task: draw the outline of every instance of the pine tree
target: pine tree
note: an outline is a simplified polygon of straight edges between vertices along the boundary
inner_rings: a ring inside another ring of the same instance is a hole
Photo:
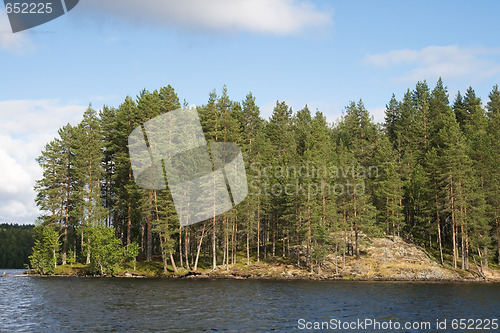
[[[221,140],[221,135],[220,116],[219,111],[217,107],[217,95],[214,89],[209,96],[208,104],[202,107],[198,107],[198,111],[200,118],[200,120],[207,142],[216,142]],[[214,215],[212,219],[212,264],[214,270],[217,265],[217,233],[216,224],[217,217]]]
[[[69,229],[71,225],[73,232],[77,224],[77,217],[74,213],[74,209],[77,201],[77,197],[78,179],[74,170],[75,166],[75,159],[74,148],[76,144],[75,139],[75,129],[69,124],[66,125],[58,131],[60,139],[61,169],[60,173],[63,190],[61,197],[63,204],[64,223],[63,230],[62,247],[61,260],[63,265],[66,265],[69,238]]]
[[[486,198],[490,208],[489,215],[492,227],[494,231],[493,238],[496,239],[497,247],[497,261],[500,266],[500,174],[498,170],[500,163],[500,92],[497,84],[490,93],[487,105],[488,128],[488,132],[490,136],[491,144],[491,153],[489,161],[489,169],[487,174],[486,189]]]
[[[75,226],[76,222],[76,217],[73,213],[73,209],[75,205],[75,195],[77,184],[74,168],[74,160],[73,147],[75,143],[73,138],[74,130],[69,123],[58,131],[59,137],[47,144],[42,154],[37,160],[43,171],[43,178],[37,181],[35,188],[37,195],[36,202],[40,209],[49,213],[43,217],[46,223],[59,224],[59,228],[63,234],[63,242],[61,258],[62,264],[66,264],[66,260],[68,247],[68,236],[70,225]]]
[[[103,186],[101,190],[104,206],[107,210],[108,213],[106,217],[106,226],[108,227],[117,223],[113,220],[112,212],[111,208],[116,204],[117,197],[116,188],[113,184],[113,174],[115,173],[116,165],[115,161],[117,150],[113,141],[115,140],[117,124],[117,109],[105,106],[99,111],[99,116],[101,123],[101,127],[103,142],[103,148],[104,158],[103,162],[104,174]]]
[[[267,134],[272,147],[274,158],[271,165],[274,171],[274,176],[270,179],[271,199],[271,210],[272,252],[272,256],[276,257],[276,246],[278,239],[281,233],[283,249],[282,256],[286,256],[284,249],[284,244],[286,236],[290,228],[289,222],[294,213],[293,204],[293,198],[286,193],[285,188],[288,184],[295,184],[295,173],[290,171],[296,167],[295,160],[296,145],[292,130],[293,114],[292,109],[284,102],[277,102],[267,127]]]
[[[342,121],[339,125],[340,132],[343,133],[342,139],[347,148],[353,151],[355,157],[361,165],[369,165],[374,151],[376,136],[376,128],[373,122],[373,118],[365,107],[363,102],[361,99],[358,103],[352,102],[346,107],[346,111],[342,118]]]
[[[35,200],[40,209],[46,213],[44,220],[49,221],[52,223],[58,223],[62,218],[62,211],[63,203],[61,199],[64,189],[63,189],[61,173],[61,148],[60,141],[56,139],[46,145],[40,156],[36,159],[43,171],[43,178],[36,182],[35,190],[37,191],[37,196]]]
[[[262,129],[263,121],[260,116],[260,112],[259,108],[256,104],[255,98],[250,92],[242,103],[242,117],[240,126],[244,129],[241,133],[242,136],[241,143],[246,165],[247,175],[252,181],[257,176],[254,172],[254,166],[259,165],[259,149],[261,145],[262,137],[258,135]],[[246,217],[247,221],[246,226],[246,241],[247,265],[250,264],[250,246],[251,239],[255,231],[255,224],[257,224],[257,228],[259,232],[256,243],[257,249],[257,260],[259,260],[260,234],[260,226],[259,215],[260,204],[259,206],[260,197],[252,192],[252,186],[257,183],[250,183],[249,194],[246,200]]]
[[[379,215],[379,221],[383,223],[386,233],[394,236],[399,235],[400,231],[404,229],[404,218],[402,208],[403,184],[398,171],[398,163],[394,159],[395,152],[387,136],[383,134],[376,148],[375,157],[380,170],[378,176],[374,181],[374,202],[377,208]]]
[[[463,131],[465,135],[467,144],[467,153],[471,160],[471,166],[472,168],[469,181],[464,184],[469,197],[468,210],[466,216],[472,232],[466,229],[465,250],[462,257],[466,259],[462,266],[468,266],[468,257],[469,243],[478,253],[482,257],[483,250],[487,255],[487,246],[490,244],[486,237],[489,233],[489,227],[486,214],[488,210],[485,198],[486,182],[488,177],[490,161],[492,155],[491,146],[492,148],[491,138],[487,131],[488,127],[487,119],[480,98],[476,97],[474,90],[470,86],[462,102],[467,115],[467,122],[463,127]],[[467,235],[472,234],[472,238]]]
[[[175,207],[168,188],[167,190],[153,191],[155,206],[155,214],[156,218],[154,223],[155,229],[159,236],[162,259],[164,267],[165,273],[167,269],[167,255],[175,273],[177,270],[173,254],[175,253],[175,242],[173,238],[180,226],[175,210]],[[181,107],[179,98],[172,86],[168,85],[167,87],[161,88],[159,92],[160,106],[160,114],[170,112],[180,108]],[[182,237],[182,232],[179,232],[179,237]],[[164,213],[163,217],[159,211]],[[179,255],[182,257],[182,251]]]
[[[430,92],[426,80],[422,82],[418,82],[412,95],[413,104],[415,113],[414,120],[414,144],[418,152],[416,155],[418,161],[422,161],[423,157],[429,148],[430,128]]]
[[[74,150],[75,156],[75,165],[76,177],[78,181],[77,196],[77,202],[75,208],[78,217],[81,222],[81,244],[82,250],[86,242],[87,255],[86,262],[90,264],[90,232],[91,228],[104,225],[107,212],[103,206],[101,194],[101,182],[104,177],[104,171],[102,165],[103,158],[104,160],[102,133],[100,129],[100,121],[97,116],[97,112],[89,106],[83,115],[83,119],[75,130],[75,146]]]
[[[432,147],[426,154],[425,167],[428,175],[429,201],[429,218],[435,218],[436,232],[437,237],[436,238],[439,251],[441,264],[444,265],[443,248],[443,238],[442,236],[443,218],[442,210],[443,194],[441,190],[441,160],[438,154],[436,147]]]
[[[306,161],[306,167],[311,166],[310,183],[306,191],[314,197],[311,199],[313,218],[312,234],[311,241],[313,242],[312,255],[312,259],[320,270],[321,264],[326,258],[330,245],[330,230],[334,230],[337,226],[336,202],[332,190],[336,179],[331,176],[329,171],[333,165],[334,158],[332,141],[330,139],[330,135],[328,125],[324,116],[321,112],[317,111],[311,122],[309,135],[305,144],[306,150],[304,154]]]
[[[122,237],[122,242],[127,246],[131,244],[133,236],[133,229],[140,229],[140,218],[139,203],[142,198],[142,194],[134,181],[128,148],[128,137],[133,130],[141,124],[136,103],[128,96],[117,110],[113,129],[107,132],[108,139],[106,141],[106,153],[112,156],[114,164],[111,177],[111,182],[114,193],[116,197],[113,209],[113,219],[115,222],[115,228]]]
[[[461,132],[458,124],[451,108],[447,107],[444,113],[440,114],[437,123],[441,125],[438,133],[436,142],[441,159],[441,187],[445,192],[443,208],[446,214],[449,214],[451,222],[453,262],[453,266],[457,268],[458,248],[458,234],[465,221],[464,212],[467,200],[463,185],[467,180],[467,173],[470,167],[470,160],[466,153],[465,141]]]
[[[461,129],[463,130],[468,120],[468,116],[465,104],[462,96],[459,90],[453,104],[453,110],[458,123],[459,123]]]
[[[394,143],[398,141],[397,136],[398,125],[401,120],[400,119],[401,114],[400,109],[400,103],[396,99],[395,95],[393,94],[389,102],[386,106],[385,116],[384,121],[385,119],[385,128],[387,132],[388,138],[389,136],[389,141]]]

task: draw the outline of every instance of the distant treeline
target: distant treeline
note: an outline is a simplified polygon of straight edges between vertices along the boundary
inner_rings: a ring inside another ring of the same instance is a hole
[[[0,269],[8,269],[25,268],[29,263],[29,255],[31,254],[34,241],[34,230],[33,232],[34,225],[24,225],[4,224],[0,224]]]
[[[249,196],[235,209],[197,224],[180,228],[170,190],[151,190],[139,188],[134,179],[128,149],[128,137],[132,131],[154,117],[181,107],[180,99],[171,85],[152,92],[144,90],[134,99],[128,96],[119,107],[104,107],[98,112],[90,107],[84,113],[82,123],[62,126],[57,137],[46,145],[38,160],[44,175],[37,183],[37,203],[45,213],[38,223],[51,231],[40,230],[33,263],[53,269],[56,264],[78,261],[95,266],[96,271],[105,271],[104,259],[123,258],[122,246],[128,250],[125,256],[133,256],[129,249],[140,246],[140,254],[144,260],[162,259],[165,270],[178,268],[195,269],[199,263],[214,266],[281,258],[318,271],[328,256],[344,259],[348,256],[360,257],[360,243],[366,236],[397,235],[426,247],[441,263],[467,270],[471,264],[486,265],[500,261],[500,93],[496,85],[483,103],[471,87],[450,102],[446,87],[440,79],[432,90],[424,80],[398,100],[394,95],[387,105],[384,125],[375,123],[361,100],[349,104],[339,122],[330,125],[321,111],[311,112],[307,106],[300,110],[293,110],[284,102],[277,102],[269,119],[262,118],[254,96],[250,92],[243,101],[230,100],[225,86],[220,94],[211,91],[207,103],[197,108],[207,142],[235,142],[241,147],[247,169]]]

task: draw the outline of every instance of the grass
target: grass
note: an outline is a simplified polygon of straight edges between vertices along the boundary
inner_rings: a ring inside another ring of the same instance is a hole
[[[55,270],[55,275],[77,275],[79,276],[84,275],[88,275],[88,266],[80,263],[76,263],[72,265],[66,264],[68,265],[58,265]]]

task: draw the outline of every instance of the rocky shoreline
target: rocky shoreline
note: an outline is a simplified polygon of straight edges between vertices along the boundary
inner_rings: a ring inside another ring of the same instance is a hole
[[[220,274],[210,274],[195,272],[189,272],[186,274],[170,274],[154,276],[139,275],[127,273],[118,275],[88,275],[66,274],[43,275],[37,274],[7,275],[3,277],[42,277],[46,278],[57,277],[64,277],[69,278],[73,277],[84,278],[123,278],[146,279],[155,279],[159,278],[172,279],[203,279],[250,280],[268,280],[291,281],[297,280],[308,281],[340,281],[363,282],[416,282],[455,283],[480,282],[493,282],[499,283],[500,279],[496,278],[492,278],[472,277],[472,276],[457,278],[429,278],[409,279],[393,277],[378,277],[368,278],[364,277],[330,276],[320,276],[316,275],[306,276],[271,276]]]
[[[195,272],[181,268],[177,273],[170,272],[165,274],[159,264],[152,270],[125,270],[114,276],[109,275],[104,277],[139,278],[154,278],[158,277],[184,279],[255,279],[270,280],[367,281],[408,282],[500,282],[500,271],[486,268],[480,271],[479,267],[471,267],[467,271],[443,266],[437,263],[421,248],[413,244],[408,243],[398,237],[378,238],[370,239],[361,246],[362,253],[361,258],[347,257],[329,255],[320,267],[316,267],[313,272],[308,268],[278,260],[271,262],[259,262],[248,265],[240,263],[233,265],[219,266],[214,269],[201,269]],[[66,266],[63,272],[50,276],[79,277],[97,277],[86,273],[83,267],[74,268]],[[31,276],[39,276],[32,273]]]

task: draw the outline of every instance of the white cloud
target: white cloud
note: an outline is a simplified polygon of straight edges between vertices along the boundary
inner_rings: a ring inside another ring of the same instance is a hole
[[[332,23],[332,11],[322,11],[309,1],[289,0],[190,0],[175,1],[155,0],[142,1],[132,0],[86,0],[79,3],[81,10],[100,12],[110,16],[129,20],[135,22],[152,23],[162,25],[180,26],[186,28],[228,32],[233,32],[239,30],[280,35],[298,34],[308,28],[323,27]]]
[[[384,123],[385,119],[385,115],[386,107],[378,107],[374,108],[366,108],[373,117],[375,123]]]
[[[0,101],[0,223],[33,223],[40,213],[34,202],[35,195],[33,188],[36,180],[41,178],[42,172],[35,159],[39,155],[45,144],[55,137],[59,128],[69,122],[75,125],[80,119],[86,106],[74,105],[63,105],[57,100],[15,100],[13,101]]]
[[[29,38],[27,33],[25,32],[12,33],[12,30],[9,23],[7,15],[5,12],[0,12],[0,48],[4,49],[10,52],[21,54],[34,48],[34,46]]]
[[[474,48],[464,48],[453,45],[451,46],[430,46],[420,50],[413,50],[407,49],[399,50],[395,50],[385,53],[369,55],[365,57],[365,63],[377,67],[387,69],[399,66],[406,66],[401,70],[406,73],[393,79],[397,81],[412,82],[426,79],[429,80],[435,80],[439,77],[446,79],[466,78],[472,81],[479,81],[491,77],[500,73],[500,60],[497,58],[500,53],[500,49]]]
[[[276,105],[276,100],[274,100],[265,103],[259,106],[261,117],[265,118],[266,119],[270,119],[272,115],[274,108]]]

